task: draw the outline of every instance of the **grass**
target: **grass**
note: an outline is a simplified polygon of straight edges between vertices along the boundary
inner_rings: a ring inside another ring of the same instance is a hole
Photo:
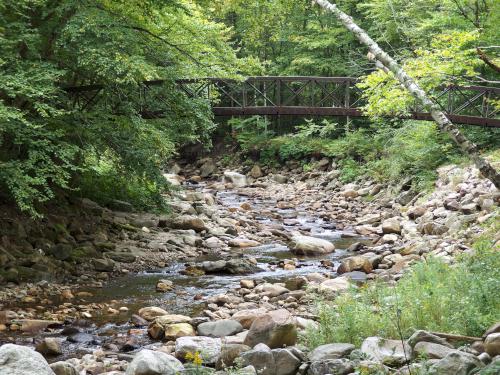
[[[494,241],[495,234],[500,230],[497,214],[490,229],[474,243],[474,254],[462,255],[453,266],[446,264],[439,259],[430,257],[416,264],[393,287],[383,283],[373,283],[357,290],[351,290],[331,301],[318,301],[319,317],[319,329],[309,329],[302,339],[308,347],[313,348],[323,344],[337,342],[349,342],[359,346],[366,337],[372,336],[399,339],[399,332],[396,324],[398,320],[404,337],[409,337],[415,329],[420,329],[475,336],[481,336],[488,327],[500,320],[500,250]]]

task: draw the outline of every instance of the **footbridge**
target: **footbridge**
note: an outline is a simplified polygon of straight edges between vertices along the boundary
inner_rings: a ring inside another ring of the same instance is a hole
[[[358,79],[350,77],[304,77],[260,76],[237,80],[218,78],[188,79],[176,80],[175,85],[190,97],[204,98],[210,101],[215,116],[250,116],[255,115],[278,116],[338,116],[361,117],[366,116],[361,109],[365,103],[361,89],[356,86]],[[494,103],[500,101],[500,87],[486,86],[465,86],[449,85],[433,92],[433,98],[454,123],[461,124],[500,128],[500,111]],[[172,82],[160,80],[144,82],[138,95],[145,108],[140,112],[147,118],[161,117],[162,113],[147,105],[161,99],[162,90],[172,89]],[[97,104],[107,87],[100,85],[73,86],[65,89],[71,97],[73,106],[83,110]],[[431,115],[415,102],[407,116],[395,115],[387,117],[400,117],[421,120],[432,120]]]

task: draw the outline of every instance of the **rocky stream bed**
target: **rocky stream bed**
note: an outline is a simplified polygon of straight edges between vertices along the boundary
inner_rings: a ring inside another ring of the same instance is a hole
[[[65,222],[65,238],[31,241],[28,234],[22,244],[41,253],[16,263],[3,240],[6,285],[0,293],[0,375],[155,374],[198,373],[286,375],[303,374],[398,373],[415,374],[421,364],[406,365],[417,354],[427,356],[433,374],[467,374],[500,361],[500,323],[491,328],[480,341],[464,349],[456,348],[444,338],[419,330],[407,341],[370,337],[358,349],[347,343],[332,343],[308,352],[297,343],[297,338],[307,327],[317,325],[314,299],[319,295],[330,298],[348,288],[378,279],[390,283],[397,282],[408,266],[431,253],[451,263],[456,254],[469,251],[469,240],[482,231],[480,224],[495,215],[500,199],[500,193],[473,168],[452,166],[441,169],[435,192],[426,196],[414,194],[402,187],[392,188],[371,182],[345,185],[339,182],[335,165],[326,159],[317,162],[317,170],[305,173],[292,163],[278,172],[256,166],[250,170],[226,171],[212,160],[203,160],[194,166],[176,167],[166,178],[184,188],[168,197],[174,214],[168,216],[130,213],[126,202],[117,202],[119,210],[105,209],[88,200],[81,203],[102,226],[76,229],[71,220]],[[62,251],[69,253],[55,261],[67,271],[58,279],[47,281],[47,262]],[[40,280],[25,283],[15,277],[32,270]],[[199,361],[196,353],[200,353],[202,365],[194,367],[186,364]]]

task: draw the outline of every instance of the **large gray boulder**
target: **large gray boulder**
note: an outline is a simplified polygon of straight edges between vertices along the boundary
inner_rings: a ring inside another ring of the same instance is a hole
[[[413,356],[416,358],[421,357],[431,359],[441,359],[447,356],[447,355],[455,350],[443,345],[438,344],[429,342],[421,341],[416,344],[413,349]]]
[[[307,375],[323,375],[327,374],[344,375],[350,374],[354,369],[353,365],[348,359],[342,358],[344,359],[332,359],[312,362],[308,370]]]
[[[5,344],[0,347],[0,375],[55,375],[45,359],[41,354],[27,347],[11,344]]]
[[[297,339],[297,334],[296,321],[292,315],[285,309],[280,309],[278,310],[271,311],[256,318],[251,325],[244,342],[244,344],[252,347],[260,343],[264,343],[271,348],[280,348],[284,346],[290,346],[295,344]]]
[[[221,354],[222,343],[220,338],[204,337],[203,336],[191,337],[187,336],[176,339],[175,346],[175,354],[177,358],[184,360],[187,354],[196,352],[200,353],[204,364],[213,365],[218,361]]]
[[[312,361],[319,361],[329,359],[337,359],[341,358],[346,357],[355,349],[355,345],[348,343],[334,343],[322,345],[314,349],[309,355],[309,359]]]
[[[378,337],[369,337],[361,344],[361,351],[367,355],[369,359],[374,360],[392,367],[397,367],[401,366],[411,359],[412,353],[412,349],[408,344],[398,340],[391,340]]]
[[[132,361],[127,368],[126,375],[175,375],[184,370],[184,367],[180,361],[171,355],[161,352],[144,349],[137,353]]]
[[[276,375],[295,375],[298,369],[301,364],[301,360],[289,349],[273,349],[272,351],[275,363],[276,369]]]
[[[252,350],[242,353],[240,357],[244,366],[252,365],[255,369],[259,375],[276,375],[276,365],[275,360],[273,354],[271,350],[267,345],[263,344],[257,344]]]
[[[307,236],[298,235],[293,237],[290,246],[290,250],[293,254],[300,255],[318,255],[329,254],[335,250],[335,246],[329,241],[323,239]]]
[[[215,321],[203,323],[197,326],[197,330],[199,335],[203,336],[214,337],[220,337],[231,336],[243,331],[243,327],[238,321],[229,319]]]
[[[469,375],[475,369],[479,368],[484,367],[484,364],[475,356],[469,353],[462,352],[458,351],[453,351],[430,367],[428,374],[433,375]]]

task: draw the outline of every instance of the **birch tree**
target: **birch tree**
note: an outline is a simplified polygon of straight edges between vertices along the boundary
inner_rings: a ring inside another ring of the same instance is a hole
[[[332,13],[343,26],[355,35],[356,38],[363,44],[368,47],[369,51],[375,60],[379,62],[398,79],[401,84],[418,100],[431,115],[437,124],[440,131],[447,133],[451,138],[468,157],[474,162],[476,166],[485,177],[492,181],[495,186],[500,190],[500,175],[487,160],[480,156],[479,152],[475,144],[471,142],[461,133],[459,129],[427,94],[406,72],[394,59],[390,56],[361,28],[356,24],[352,18],[341,10],[335,5],[326,0],[312,0],[319,5],[319,6]]]

